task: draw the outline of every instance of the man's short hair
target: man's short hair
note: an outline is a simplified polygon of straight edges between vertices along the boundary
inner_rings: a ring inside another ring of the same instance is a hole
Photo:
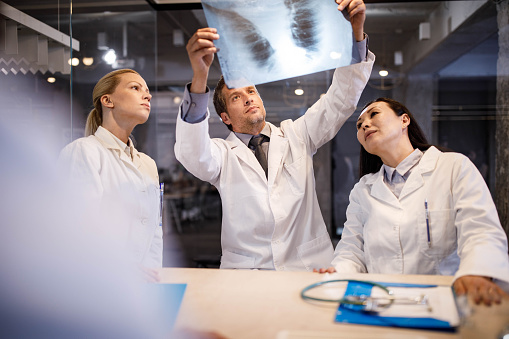
[[[227,110],[226,101],[222,91],[223,89],[226,85],[223,77],[222,75],[218,82],[214,91],[213,100],[213,102],[216,112],[219,116],[221,119],[221,113],[224,112],[228,114]],[[225,123],[229,130],[233,132],[233,128],[231,124],[227,124]]]

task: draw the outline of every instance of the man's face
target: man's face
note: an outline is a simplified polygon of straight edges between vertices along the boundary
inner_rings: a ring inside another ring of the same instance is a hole
[[[224,112],[221,113],[221,117],[225,123],[232,126],[234,132],[250,134],[256,134],[260,132],[265,123],[265,118],[266,114],[263,102],[254,86],[233,89],[229,89],[225,86],[222,90],[225,100],[228,113]]]

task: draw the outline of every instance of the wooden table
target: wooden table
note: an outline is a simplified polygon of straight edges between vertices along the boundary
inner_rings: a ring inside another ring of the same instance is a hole
[[[469,319],[456,333],[346,324],[334,323],[333,318],[337,305],[320,306],[303,301],[299,295],[303,287],[322,280],[324,276],[310,272],[286,272],[246,270],[193,269],[189,268],[165,268],[161,270],[162,283],[186,283],[187,287],[176,324],[176,329],[188,329],[200,331],[214,331],[231,339],[300,338],[351,338],[355,339],[374,338],[408,339],[443,338],[496,338],[504,326],[509,324],[509,300],[504,300],[502,304],[489,307],[477,306]],[[343,278],[388,282],[399,282],[444,285],[450,285],[453,279],[449,276],[407,275],[352,274]]]

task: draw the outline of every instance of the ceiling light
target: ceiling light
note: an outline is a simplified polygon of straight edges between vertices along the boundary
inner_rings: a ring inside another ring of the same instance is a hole
[[[82,60],[83,64],[86,66],[91,66],[93,64],[94,60],[94,58],[92,57],[84,57]]]
[[[79,60],[78,58],[73,58],[68,60],[68,64],[74,66],[78,66],[80,61]]]
[[[97,33],[97,48],[100,50],[106,50],[106,52],[109,48],[107,44],[107,36],[106,32],[101,32]]]
[[[394,54],[394,64],[397,66],[401,66],[403,63],[403,55],[402,51],[395,51]]]
[[[383,69],[382,68],[379,72],[379,74],[381,77],[385,77],[388,76],[389,72],[387,70]]]
[[[185,44],[184,34],[182,30],[178,29],[174,29],[173,32],[173,42],[174,46],[179,47],[184,46]]]
[[[419,40],[429,40],[431,36],[431,33],[430,22],[423,22],[419,24]]]
[[[57,78],[52,77],[48,77],[47,80],[48,83],[55,83],[56,79]]]
[[[296,94],[294,95],[300,96],[304,94],[304,89],[303,91],[302,86],[301,88],[300,86],[296,88],[294,92]]]
[[[116,60],[116,54],[114,50],[112,49],[108,50],[104,55],[103,58],[106,63],[110,65],[112,65]]]
[[[174,104],[178,104],[177,105],[181,103],[182,99],[180,96],[175,96],[173,99]]]

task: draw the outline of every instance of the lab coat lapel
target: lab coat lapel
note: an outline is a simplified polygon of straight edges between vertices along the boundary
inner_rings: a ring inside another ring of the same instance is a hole
[[[405,184],[402,190],[400,195],[400,199],[402,199],[406,196],[414,192],[418,189],[425,185],[424,175],[429,172],[434,170],[440,153],[435,147],[430,147],[423,155],[421,159],[417,165],[412,171]]]
[[[124,150],[120,149],[120,147],[116,144],[114,145],[109,145],[108,149],[109,148],[116,152],[120,160],[125,163],[126,166],[131,167],[137,170],[139,166],[136,166],[133,161],[125,152]],[[136,155],[136,159],[139,160],[138,155]]]
[[[132,162],[135,168],[139,170],[142,164],[139,153],[136,149],[133,149],[133,157]],[[123,152],[124,154],[126,153],[124,152]]]
[[[133,162],[125,152],[119,148],[114,148],[114,150],[118,152],[120,160],[124,162],[127,165],[133,167]]]
[[[270,126],[271,130],[271,135],[269,148],[268,155],[268,184],[270,188],[273,184],[278,172],[283,166],[283,160],[288,150],[289,144],[288,139],[284,137],[284,135],[280,129],[273,125],[267,122]]]
[[[264,180],[266,180],[265,173],[263,169],[256,158],[253,153],[235,134],[236,133],[231,132],[226,140],[228,143],[233,153],[241,160],[249,166],[253,168]]]
[[[402,199],[406,196],[412,193],[424,185],[424,180],[422,174],[421,168],[417,165],[412,171],[410,175],[406,181],[400,194],[399,198]]]
[[[139,160],[139,156],[136,154],[137,159],[139,162],[138,166],[136,166],[126,153],[121,149],[117,143],[109,133],[101,127],[96,131],[95,135],[104,147],[111,150],[116,153],[120,160],[125,163],[129,167],[134,167],[137,171],[142,162]]]
[[[378,173],[372,176],[366,181],[366,185],[372,186],[370,192],[371,196],[388,204],[401,209],[401,205],[398,199],[390,190],[384,182],[383,180],[384,174],[384,170],[382,166]]]

